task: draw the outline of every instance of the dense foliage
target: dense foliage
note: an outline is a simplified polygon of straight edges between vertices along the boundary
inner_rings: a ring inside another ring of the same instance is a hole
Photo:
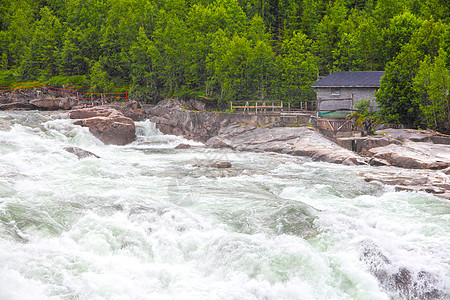
[[[309,85],[316,80],[318,75],[326,75],[334,71],[359,70],[387,70],[378,95],[381,111],[386,121],[446,130],[450,129],[449,110],[450,22],[450,0],[185,0],[0,0],[0,87],[18,82],[38,80],[52,85],[69,85],[93,91],[129,90],[132,96],[145,100],[154,100],[168,96],[191,97],[203,96],[220,100],[274,99],[296,102],[315,97]]]

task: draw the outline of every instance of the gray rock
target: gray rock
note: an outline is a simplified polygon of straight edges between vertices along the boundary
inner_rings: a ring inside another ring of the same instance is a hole
[[[88,127],[91,133],[105,144],[124,145],[131,143],[136,139],[136,131],[134,121],[130,118],[124,116],[121,112],[109,107],[95,107],[91,108],[87,108],[78,110],[74,110],[69,113],[69,117],[73,119],[79,119],[73,124]]]
[[[100,157],[93,153],[89,151],[76,147],[65,147],[64,150],[75,155],[80,159],[85,159],[83,158],[91,157],[100,158]]]
[[[377,159],[385,160],[391,165],[404,168],[415,169],[444,169],[450,167],[450,150],[448,146],[431,144],[423,145],[424,143],[407,142],[402,145],[392,144],[382,147],[372,148],[367,151],[371,156]]]

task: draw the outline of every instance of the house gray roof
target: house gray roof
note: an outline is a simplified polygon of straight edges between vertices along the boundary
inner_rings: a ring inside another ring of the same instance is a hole
[[[343,72],[335,72],[327,76],[312,84],[311,87],[361,87],[380,87],[380,78],[384,75],[384,71],[347,71]]]

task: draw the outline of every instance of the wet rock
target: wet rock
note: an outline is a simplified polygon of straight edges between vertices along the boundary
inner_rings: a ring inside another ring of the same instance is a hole
[[[0,104],[0,111],[5,110],[35,110],[38,108],[34,105],[29,103],[17,102],[11,102],[13,103]]]
[[[34,99],[29,101],[29,103],[34,105],[40,110],[68,110],[78,105],[79,103],[78,99],[72,98],[44,98],[42,99]]]
[[[189,149],[192,147],[188,144],[186,144],[182,143],[178,145],[173,149]]]
[[[145,120],[148,116],[141,111],[142,108],[139,102],[132,100],[134,101],[129,101],[124,104],[126,105],[109,105],[108,107],[112,108],[119,111],[125,116],[133,120],[134,121],[141,121]]]
[[[183,136],[188,139],[203,142],[205,142],[209,139],[217,134],[221,126],[223,120],[220,114],[200,111],[192,111],[182,108],[181,104],[175,100],[169,99],[159,102],[157,106],[153,107],[147,111],[150,120],[155,123],[160,131],[165,134],[169,134]]]
[[[232,166],[233,165],[229,162],[217,160],[200,160],[192,164],[195,167],[202,167],[221,168],[219,169],[226,168],[231,168]]]
[[[420,191],[430,193],[442,198],[450,199],[450,183],[448,177],[444,172],[429,170],[418,170],[414,172],[394,168],[391,170],[383,171],[375,169],[371,172],[359,174],[368,182],[377,181],[389,185],[395,186],[397,191],[413,191],[417,192]]]
[[[376,132],[375,136],[354,139],[354,145],[353,150],[366,156],[371,157],[369,164],[376,166],[383,165],[389,165],[411,169],[432,169],[436,170],[448,168],[450,165],[450,149],[447,144],[450,144],[450,137],[428,130],[392,129],[384,129]]]
[[[385,160],[376,158],[373,158],[369,159],[369,165],[374,166],[387,166],[391,165]]]
[[[89,108],[71,111],[68,116],[73,119],[80,119],[73,124],[88,127],[91,133],[105,144],[124,145],[131,143],[136,139],[136,132],[135,125],[133,120],[125,116],[120,112],[114,109],[107,107],[92,107],[94,108]]]
[[[399,266],[393,263],[383,251],[371,240],[363,240],[360,245],[360,260],[366,264],[371,274],[375,276],[383,289],[389,293],[392,299],[427,299],[431,300],[438,299],[447,299],[445,293],[439,289],[439,282],[438,278],[429,272],[422,270],[416,273],[404,266]]]
[[[80,159],[85,159],[83,158],[91,157],[100,158],[100,157],[93,153],[89,151],[76,147],[65,147],[64,150],[75,155]]]
[[[448,175],[450,175],[450,167],[447,168],[441,171],[445,174]]]

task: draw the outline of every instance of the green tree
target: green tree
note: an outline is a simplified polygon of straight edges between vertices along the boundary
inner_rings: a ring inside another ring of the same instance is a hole
[[[250,92],[251,78],[249,77],[250,65],[250,59],[252,52],[252,48],[251,41],[236,34],[233,37],[229,38],[221,34],[221,29],[217,34],[217,39],[212,45],[213,51],[209,57],[209,62],[208,66],[212,73],[214,82],[219,87],[219,100],[251,100],[252,97]]]
[[[136,42],[133,46],[130,53],[132,61],[131,76],[132,82],[131,87],[131,91],[134,95],[138,95],[142,98],[153,98],[157,92],[159,87],[156,66],[157,65],[156,60],[160,55],[153,41],[148,38],[143,27],[142,26],[139,30],[138,38]]]
[[[410,12],[406,11],[389,20],[389,26],[382,29],[382,38],[383,40],[381,50],[380,52],[383,53],[383,60],[386,62],[392,61],[399,53],[402,47],[409,42],[412,36],[418,29],[421,25],[423,21]]]
[[[90,91],[93,92],[107,92],[112,90],[113,86],[113,85],[109,76],[102,63],[102,62],[98,61],[94,63],[93,64],[90,70],[90,78],[91,86]]]
[[[377,94],[377,101],[380,105],[380,113],[385,122],[404,124],[411,127],[417,127],[423,125],[424,117],[420,108],[420,95],[413,88],[413,82],[419,68],[421,61],[428,55],[433,59],[437,54],[443,39],[446,28],[442,22],[435,22],[432,20],[425,20],[422,24],[419,30],[415,32],[409,43],[402,48],[402,50],[396,58],[387,65],[385,74],[381,81],[381,87]]]
[[[439,49],[439,54],[433,62],[428,54],[422,62],[421,61],[417,74],[414,79],[414,89],[420,96],[416,99],[425,118],[428,127],[436,130],[440,130],[446,132],[450,132],[450,98],[449,94],[450,88],[450,69],[446,66],[447,54],[443,49]]]
[[[316,80],[318,71],[317,58],[311,53],[312,42],[304,33],[298,32],[289,40],[284,41],[282,48],[282,55],[279,59],[279,65],[281,69],[281,82],[280,93],[283,97],[285,99],[296,102],[303,100],[312,98],[314,93],[310,86],[310,84]]]
[[[333,3],[328,5],[326,12],[326,14],[317,26],[314,46],[316,55],[319,59],[319,70],[320,74],[328,75],[333,67],[333,52],[337,46],[342,34],[342,25],[347,16],[347,9],[342,1],[336,1]]]
[[[175,95],[183,90],[186,80],[186,68],[187,58],[186,45],[188,45],[191,38],[188,33],[188,29],[185,22],[173,13],[169,13],[164,11],[160,11],[158,23],[153,35],[153,39],[160,55],[156,61],[159,76],[164,85],[165,91],[171,95]]]
[[[43,7],[40,12],[40,19],[36,21],[32,39],[22,60],[22,78],[27,79],[39,79],[44,80],[57,75],[58,67],[58,58],[60,49],[62,45],[62,26],[59,20],[51,11],[48,7]]]

